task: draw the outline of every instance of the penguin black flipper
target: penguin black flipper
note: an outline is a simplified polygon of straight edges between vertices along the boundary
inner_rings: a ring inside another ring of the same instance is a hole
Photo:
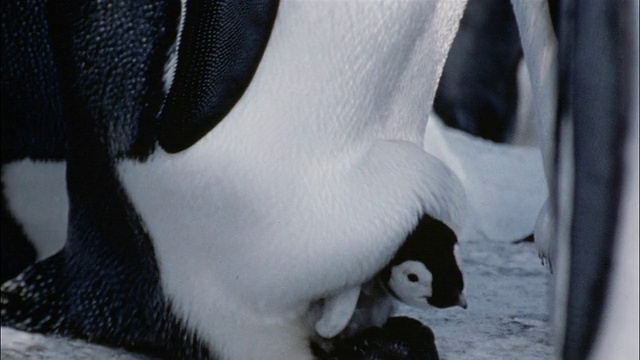
[[[218,124],[240,98],[248,86],[256,70],[265,48],[274,22],[278,6],[278,0],[265,1],[187,1],[184,22],[177,48],[177,64],[169,92],[157,125],[157,134],[160,146],[170,153],[178,152],[192,145]]]
[[[176,38],[180,14],[179,4],[171,1],[155,0],[143,6],[136,4],[121,4],[114,1],[107,1],[98,3],[88,2],[60,1],[48,3],[48,18],[51,31],[50,37],[56,65],[60,74],[62,101],[68,139],[66,160],[70,163],[76,155],[93,162],[100,151],[109,157],[111,162],[118,159],[135,157],[143,158],[151,153],[155,147],[154,121],[159,112],[165,98],[163,76],[171,47]]]

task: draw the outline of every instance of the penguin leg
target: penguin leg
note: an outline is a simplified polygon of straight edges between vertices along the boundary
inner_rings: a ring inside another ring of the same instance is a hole
[[[0,311],[1,326],[10,326],[20,330],[35,332],[51,332],[62,324],[64,317],[61,306],[62,302],[60,297],[62,294],[61,287],[66,286],[60,277],[62,272],[64,259],[60,253],[29,267],[14,278],[4,283],[0,289],[0,303],[2,307]]]

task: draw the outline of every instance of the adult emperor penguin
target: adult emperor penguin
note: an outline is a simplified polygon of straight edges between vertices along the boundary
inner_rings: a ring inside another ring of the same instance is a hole
[[[442,163],[422,150],[422,138],[437,82],[466,1],[412,2],[183,2],[152,1],[144,6],[122,2],[42,2],[36,7],[18,2],[3,4],[3,19],[14,19],[3,35],[25,50],[26,58],[3,59],[3,86],[20,88],[24,75],[30,82],[53,77],[44,97],[26,88],[3,100],[3,131],[6,119],[16,126],[9,148],[14,151],[5,163],[26,158],[65,159],[69,206],[67,240],[63,250],[33,266],[2,286],[2,325],[77,337],[169,357],[240,359],[303,359],[312,357],[304,317],[310,302],[370,280],[390,259],[425,213],[459,232],[464,208],[464,194],[457,177]],[[44,117],[29,117],[29,103],[54,103]],[[38,35],[35,42],[16,43],[15,34]],[[49,146],[38,153],[29,145],[33,142]]]
[[[557,176],[554,183],[556,191],[557,236],[556,315],[558,356],[565,359],[637,358],[640,354],[637,340],[639,335],[638,214],[638,139],[638,87],[638,0],[633,1],[594,2],[560,1],[558,18],[559,42],[559,96],[556,129]]]
[[[534,100],[537,106],[543,150],[551,197],[542,212],[536,231],[536,242],[541,238],[540,251],[553,264],[554,282],[554,318],[556,358],[568,359],[638,358],[639,353],[637,338],[639,333],[638,248],[638,25],[638,1],[584,2],[568,0],[552,3],[558,38],[557,73],[555,41],[545,1],[529,2],[512,1],[523,42],[523,49],[532,78]]]

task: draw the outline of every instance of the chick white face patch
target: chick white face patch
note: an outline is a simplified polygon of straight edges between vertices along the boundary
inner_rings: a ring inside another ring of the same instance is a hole
[[[390,288],[400,300],[409,305],[421,307],[425,307],[429,305],[427,299],[432,296],[432,275],[421,262],[408,260],[392,268],[389,283]]]

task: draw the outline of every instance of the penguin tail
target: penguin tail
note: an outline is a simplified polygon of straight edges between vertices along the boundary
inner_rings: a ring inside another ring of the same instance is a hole
[[[57,333],[56,329],[60,329],[64,319],[62,308],[64,303],[62,298],[64,281],[62,279],[64,255],[60,252],[51,257],[32,265],[12,279],[5,282],[0,288],[0,325],[30,332],[49,333]]]

